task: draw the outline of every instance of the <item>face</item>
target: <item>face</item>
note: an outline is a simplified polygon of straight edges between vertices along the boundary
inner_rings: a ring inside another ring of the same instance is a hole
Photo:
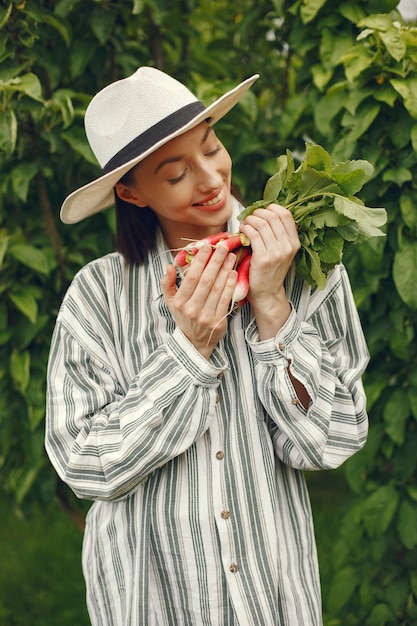
[[[183,238],[199,239],[223,229],[232,212],[230,187],[231,183],[231,158],[211,127],[204,122],[189,131],[172,140],[149,156],[134,169],[132,185],[116,184],[116,191],[121,198],[138,206],[139,211],[141,207],[150,206],[157,215],[166,239],[172,248],[184,245]]]

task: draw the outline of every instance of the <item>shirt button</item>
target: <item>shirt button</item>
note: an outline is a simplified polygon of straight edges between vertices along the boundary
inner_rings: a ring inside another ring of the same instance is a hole
[[[235,573],[237,572],[239,568],[237,564],[231,564],[229,568],[229,570],[231,573]]]
[[[280,351],[282,351],[286,348],[285,347],[284,343],[281,342],[280,341],[278,346]]]
[[[221,513],[221,517],[226,520],[230,518],[230,512],[227,510],[223,510]]]
[[[297,398],[293,398],[295,399],[292,399],[292,404],[297,406],[297,404],[298,406],[300,402]]]
[[[220,372],[217,376],[218,379],[222,378],[224,374],[224,372]]]
[[[218,451],[216,454],[216,459],[221,460],[224,458],[224,452],[222,451]]]
[[[217,394],[215,400],[216,404],[217,403],[220,401],[220,397],[219,394]]]

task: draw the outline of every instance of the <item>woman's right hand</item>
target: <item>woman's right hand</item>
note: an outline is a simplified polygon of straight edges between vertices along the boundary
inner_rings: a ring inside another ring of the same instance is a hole
[[[213,252],[211,245],[207,245],[202,247],[194,258],[192,263],[186,272],[179,288],[176,287],[176,271],[174,265],[169,265],[161,283],[165,301],[178,327],[195,347],[205,358],[209,358],[214,348],[227,331],[227,319],[237,279],[237,272],[233,269],[236,258],[224,245],[217,246]]]

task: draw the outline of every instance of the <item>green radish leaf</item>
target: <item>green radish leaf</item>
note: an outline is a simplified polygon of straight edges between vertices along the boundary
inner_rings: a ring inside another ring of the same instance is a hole
[[[320,253],[320,258],[322,263],[328,264],[333,266],[341,262],[343,249],[343,237],[335,230],[328,230],[324,232],[323,243],[323,247]]]
[[[380,236],[386,235],[378,228],[385,224],[387,218],[385,209],[381,208],[368,208],[354,199],[337,196],[334,200],[335,209],[340,213],[350,218],[358,223],[361,235],[363,234],[364,240],[371,237]]]
[[[277,198],[281,190],[283,185],[282,176],[280,172],[277,172],[267,181],[264,192],[264,200],[268,202],[274,202]]]
[[[307,146],[305,159],[302,165],[303,169],[311,168],[320,171],[328,173],[330,176],[332,169],[332,160],[330,155],[322,146],[315,144],[310,144],[307,144]]]
[[[351,196],[360,191],[365,183],[370,179],[374,170],[373,166],[367,161],[362,160],[360,161],[349,161],[341,162],[334,167],[332,171],[332,175],[345,196]]]
[[[311,277],[306,278],[309,282],[313,281],[313,284],[316,284],[319,289],[323,289],[326,284],[326,277],[324,273],[321,268],[320,258],[317,252],[308,248],[305,248],[305,252],[306,252],[309,258],[308,267],[309,265]]]
[[[315,170],[310,167],[300,172],[300,177],[294,175],[291,179],[291,183],[289,186],[292,192],[297,191],[297,202],[293,201],[292,204],[298,204],[302,199],[309,198],[313,198],[320,194],[327,193],[339,193],[340,189],[330,175],[325,172]]]

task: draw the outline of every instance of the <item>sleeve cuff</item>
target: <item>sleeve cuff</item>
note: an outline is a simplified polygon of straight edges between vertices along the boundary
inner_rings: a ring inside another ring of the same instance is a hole
[[[283,326],[278,332],[275,337],[262,341],[260,341],[255,319],[253,319],[246,330],[246,340],[252,351],[259,361],[274,363],[285,358],[287,362],[292,360],[292,346],[299,336],[301,329],[301,323],[293,306],[291,305],[291,311],[290,315]]]
[[[217,347],[214,351],[209,360],[205,359],[185,336],[177,327],[167,342],[167,350],[173,357],[199,385],[207,386],[211,386],[219,381],[228,367],[228,362]]]

